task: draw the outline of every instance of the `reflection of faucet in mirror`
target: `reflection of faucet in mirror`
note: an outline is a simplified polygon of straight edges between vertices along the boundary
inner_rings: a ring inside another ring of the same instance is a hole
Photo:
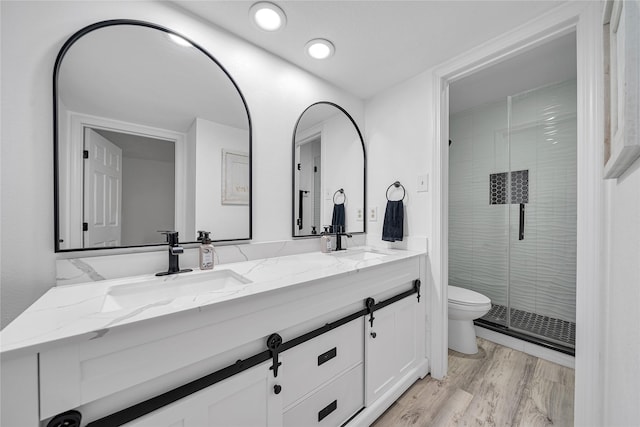
[[[186,269],[180,270],[179,265],[179,254],[182,254],[184,251],[183,247],[179,245],[178,238],[178,231],[160,231],[160,233],[165,235],[167,240],[168,245],[169,261],[169,266],[168,271],[156,273],[156,276],[161,276],[175,274],[192,271],[192,269]]]

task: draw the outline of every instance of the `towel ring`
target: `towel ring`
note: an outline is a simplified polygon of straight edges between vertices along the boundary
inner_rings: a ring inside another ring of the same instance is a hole
[[[403,191],[403,195],[401,199],[399,200],[404,200],[406,194],[406,190],[404,186],[398,181],[396,181],[389,186],[386,191],[386,197],[388,201],[392,201],[389,198],[388,194],[389,190],[393,187],[397,188],[401,187]]]
[[[343,198],[342,204],[344,204],[346,201],[346,194],[345,194],[343,189],[341,188],[334,193],[333,198],[333,203],[335,204],[339,204],[337,203],[336,202],[336,196],[340,194],[342,194]]]

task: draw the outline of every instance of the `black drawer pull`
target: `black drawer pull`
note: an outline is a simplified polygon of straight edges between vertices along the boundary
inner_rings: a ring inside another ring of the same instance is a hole
[[[318,356],[318,366],[319,366],[332,359],[336,357],[337,353],[337,348],[335,347],[330,350]]]
[[[323,419],[337,409],[337,400],[335,400],[327,406],[318,413],[318,422],[322,421]]]

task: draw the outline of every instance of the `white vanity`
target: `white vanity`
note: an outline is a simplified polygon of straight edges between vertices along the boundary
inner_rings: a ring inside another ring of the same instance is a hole
[[[2,426],[46,426],[52,417],[73,409],[82,414],[82,425],[181,426],[312,426],[369,425],[405,391],[411,384],[428,373],[426,338],[427,327],[425,278],[426,254],[417,252],[363,247],[336,254],[308,253],[219,265],[211,272],[198,271],[161,278],[151,275],[56,287],[51,290],[2,331]]]

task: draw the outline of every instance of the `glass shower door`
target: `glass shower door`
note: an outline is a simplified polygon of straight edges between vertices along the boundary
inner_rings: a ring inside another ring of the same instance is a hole
[[[508,98],[511,182],[509,188],[510,195],[509,268],[509,328],[574,348],[575,338],[576,229],[577,160],[576,155],[576,80],[566,82],[528,91]]]

